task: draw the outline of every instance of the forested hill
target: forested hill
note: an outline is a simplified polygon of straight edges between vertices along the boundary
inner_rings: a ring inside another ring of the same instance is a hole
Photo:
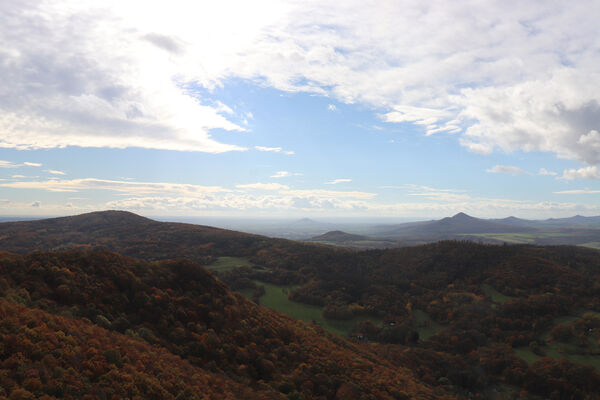
[[[1,357],[0,394],[17,399],[50,396],[75,399],[91,393],[97,398],[119,397],[196,399],[209,398],[264,399],[424,399],[453,398],[440,389],[433,389],[419,382],[408,369],[392,365],[375,354],[371,349],[328,334],[318,327],[305,324],[258,306],[241,295],[232,292],[198,264],[185,260],[148,263],[100,249],[33,253],[25,256],[0,253],[0,317]]]
[[[494,399],[493,393],[529,393],[522,399],[597,399],[600,387],[600,251],[568,246],[485,245],[462,241],[448,241],[397,249],[357,251],[276,239],[201,226],[158,222],[122,212],[102,212],[73,217],[0,225],[0,249],[26,253],[33,249],[71,247],[76,249],[18,255],[4,253],[0,258],[0,291],[5,300],[64,317],[57,324],[69,324],[69,318],[97,329],[106,329],[158,347],[219,378],[227,378],[251,388],[253,396],[301,398],[411,398],[418,392],[422,398],[441,398],[443,392],[459,396],[471,393]],[[290,300],[318,307],[323,318],[356,322],[353,339],[368,337],[368,343],[356,343],[257,306],[221,283],[236,289],[259,290],[262,284],[285,287]],[[5,357],[25,353],[35,365],[41,355],[19,346],[5,350]],[[11,376],[8,385],[25,385],[24,374]],[[199,265],[209,266],[218,272],[219,281]],[[29,322],[14,321],[26,334]],[[135,259],[112,253],[106,248],[141,258]],[[78,361],[76,372],[89,375]],[[222,267],[221,261],[244,262]],[[10,336],[17,329],[10,326],[4,332]],[[14,363],[3,367],[12,371]],[[151,373],[140,367],[139,373]]]
[[[80,247],[103,247],[129,256],[152,260],[183,257],[207,264],[211,262],[211,256],[251,256],[262,250],[276,247],[293,248],[300,252],[305,252],[311,245],[280,239],[274,239],[256,235],[199,225],[155,221],[129,212],[121,211],[102,211],[73,216],[31,221],[0,223],[0,250],[24,254],[36,250],[49,250]]]

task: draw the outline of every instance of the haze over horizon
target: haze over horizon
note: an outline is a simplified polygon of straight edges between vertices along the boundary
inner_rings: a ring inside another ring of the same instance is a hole
[[[454,2],[367,2],[225,1],[208,5],[174,1],[164,5],[144,2],[28,1],[6,0],[0,4],[0,216],[72,215],[96,210],[122,209],[146,216],[199,216],[251,218],[442,218],[461,212],[480,218],[518,217],[531,219],[600,215],[600,46],[599,1],[570,3]]]

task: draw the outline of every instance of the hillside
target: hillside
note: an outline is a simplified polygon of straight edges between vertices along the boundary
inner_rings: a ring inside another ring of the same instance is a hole
[[[221,373],[255,389],[262,379],[271,390],[278,390],[287,381],[297,393],[306,393],[301,372],[309,368],[312,396],[334,398],[343,383],[365,380],[364,393],[397,393],[387,385],[392,369],[399,368],[412,389],[403,392],[411,396],[413,388],[435,398],[442,392],[460,396],[478,392],[485,399],[500,391],[509,397],[526,389],[528,398],[591,398],[600,391],[600,252],[568,246],[551,247],[486,245],[463,241],[449,241],[396,249],[357,251],[276,239],[200,226],[156,222],[139,217],[111,212],[108,219],[93,213],[90,225],[72,223],[65,219],[51,220],[44,233],[37,221],[25,223],[23,232],[8,224],[18,239],[5,237],[0,244],[8,243],[22,250],[55,245],[61,237],[77,238],[76,247],[110,247],[118,251],[163,259],[190,255],[201,263],[216,269],[220,280],[260,301],[262,283],[284,294],[287,300],[315,308],[330,321],[357,320],[347,339],[327,333],[320,326],[303,324],[260,307],[232,291],[197,264],[183,260],[145,261],[120,256],[103,249],[32,253],[28,255],[4,255],[0,272],[3,296],[11,301],[81,320],[155,344],[209,372]],[[329,385],[318,380],[333,373],[325,359],[344,366]],[[369,374],[357,378],[356,369],[365,360]],[[371,375],[377,375],[381,386],[372,386]],[[270,363],[250,362],[259,355]],[[477,223],[461,215],[458,222]]]
[[[287,246],[302,247],[302,244],[282,239],[272,239],[262,236],[199,225],[156,221],[123,211],[102,211],[73,216],[31,221],[0,223],[0,250],[23,254],[36,250],[53,250],[69,248],[88,248],[101,247],[116,251],[124,255],[151,260],[183,257],[200,262],[209,263],[212,256],[228,255],[245,256],[254,254],[262,249],[277,246]]]
[[[24,256],[5,253],[0,256],[1,295],[0,314],[4,317],[0,329],[3,336],[2,366],[10,370],[0,378],[0,386],[10,398],[27,398],[31,394],[78,398],[84,393],[95,393],[101,397],[137,394],[145,398],[218,398],[219,388],[226,387],[223,398],[258,399],[294,398],[299,399],[359,399],[452,398],[439,389],[432,389],[417,380],[408,369],[393,366],[367,348],[328,334],[316,326],[307,325],[260,307],[231,291],[200,266],[185,260],[150,263],[122,256],[105,250],[71,250],[58,252],[38,252]],[[70,385],[71,380],[80,381],[78,385]]]

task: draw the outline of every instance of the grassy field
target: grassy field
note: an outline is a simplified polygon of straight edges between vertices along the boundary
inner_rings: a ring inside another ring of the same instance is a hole
[[[553,342],[547,342],[547,345],[542,347],[547,357],[558,359],[563,358],[575,363],[593,366],[600,373],[600,355],[592,355],[584,354],[587,350],[571,343]],[[516,354],[530,364],[543,357],[535,354],[528,347],[520,347],[514,349]],[[586,313],[591,311],[580,311],[577,316],[572,315],[556,318],[553,322],[554,326],[563,323],[567,323],[575,321],[582,317]],[[550,337],[551,328],[541,336],[542,341],[547,341]],[[586,349],[597,353],[599,349],[596,342],[591,349]],[[600,313],[590,312],[596,315],[600,316]]]
[[[443,330],[445,326],[438,323],[431,319],[427,313],[421,310],[416,309],[412,312],[415,325],[415,329],[418,331],[420,340],[428,340],[432,336]]]
[[[531,244],[535,243],[537,239],[541,239],[555,237],[571,236],[573,235],[568,233],[562,232],[533,232],[531,233],[491,233],[469,234],[464,234],[464,236],[478,237],[491,239],[514,244]]]
[[[481,285],[482,290],[485,294],[488,297],[495,303],[503,303],[513,299],[513,297],[505,295],[499,292],[491,286],[486,284]]]
[[[207,269],[218,272],[219,271],[224,271],[231,270],[237,267],[244,266],[252,267],[252,265],[248,259],[240,257],[220,257],[212,264],[206,266]]]
[[[288,286],[281,286],[263,282],[255,281],[256,285],[261,285],[265,287],[265,294],[260,297],[260,304],[264,306],[285,314],[302,321],[309,322],[313,321],[317,323],[325,329],[329,331],[346,337],[355,323],[366,320],[370,320],[379,325],[383,320],[369,317],[356,317],[350,320],[341,321],[328,319],[325,319],[322,315],[323,308],[290,301],[287,295],[296,287]],[[242,293],[249,297],[252,295],[252,290],[243,290]]]

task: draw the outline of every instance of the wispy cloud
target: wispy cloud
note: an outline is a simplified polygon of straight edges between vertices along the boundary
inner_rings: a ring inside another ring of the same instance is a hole
[[[45,190],[53,192],[75,192],[85,190],[104,190],[121,193],[134,194],[177,193],[190,195],[225,192],[230,192],[231,190],[216,186],[205,186],[186,184],[121,181],[90,178],[66,180],[54,179],[44,181],[31,181],[9,182],[0,184],[0,187],[8,187],[18,189],[34,189]]]
[[[576,189],[572,190],[567,190],[553,192],[556,194],[600,194],[600,190],[582,189]]]
[[[285,190],[289,189],[289,186],[284,185],[277,183],[253,183],[251,184],[242,184],[236,185],[236,188],[241,189],[250,189],[265,190],[272,191]]]
[[[255,146],[254,148],[259,151],[264,152],[270,152],[281,153],[287,155],[293,155],[295,151],[286,151],[284,150],[280,147],[271,147],[259,146]]]
[[[463,202],[472,200],[471,196],[467,194],[465,190],[455,189],[443,189],[430,187],[421,185],[408,184],[400,187],[406,189],[408,192],[408,196],[417,196],[431,200],[447,202]]]
[[[294,176],[301,176],[304,174],[296,172],[294,173],[287,171],[277,171],[276,173],[270,176],[270,178],[282,178]]]
[[[337,107],[333,104],[328,104],[327,108],[329,111],[333,111],[333,112],[337,111]]]
[[[288,177],[292,175],[289,171],[278,171],[273,175],[269,177],[274,178],[281,178]]]
[[[383,114],[380,116],[384,121],[397,123],[406,122],[424,126],[426,130],[426,135],[431,135],[435,133],[445,132],[450,133],[459,133],[462,129],[458,125],[460,121],[450,118],[454,115],[451,111],[432,108],[398,105],[393,107],[394,111]]]
[[[44,171],[54,175],[66,175],[66,173],[62,171],[58,170],[46,170]]]
[[[577,169],[570,169],[563,171],[561,178],[566,180],[583,179],[600,179],[600,172],[597,166],[590,166]]]
[[[334,185],[342,183],[348,183],[353,181],[350,179],[342,178],[340,179],[335,179],[331,181],[325,182],[325,184]]]
[[[538,172],[538,175],[545,176],[556,176],[559,175],[555,172],[547,170],[544,168],[540,168]]]
[[[26,166],[29,167],[39,167],[43,165],[39,163],[26,162],[20,163],[16,163],[9,161],[4,160],[0,160],[0,168],[17,168]]]
[[[495,165],[495,166],[486,170],[486,172],[491,173],[507,173],[513,175],[521,175],[527,172],[525,172],[525,171],[520,168],[515,166],[501,165]]]
[[[298,197],[314,197],[337,198],[344,198],[367,199],[372,199],[377,195],[374,193],[363,192],[357,191],[335,191],[316,189],[311,189],[309,190],[289,190],[281,192],[284,194],[290,195]]]

